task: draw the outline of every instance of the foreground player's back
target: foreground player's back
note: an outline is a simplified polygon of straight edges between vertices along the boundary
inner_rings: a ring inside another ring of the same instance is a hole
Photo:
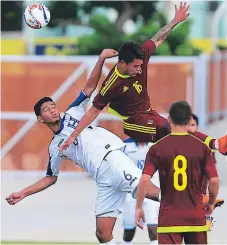
[[[171,134],[160,141],[151,147],[152,155],[155,155],[157,167],[160,175],[160,184],[162,197],[160,210],[159,225],[169,226],[176,225],[174,226],[191,225],[189,226],[205,225],[205,217],[204,208],[202,202],[202,193],[201,189],[202,181],[204,175],[210,175],[213,170],[213,161],[208,159],[212,158],[210,151],[206,145],[196,138],[186,133],[182,134]]]

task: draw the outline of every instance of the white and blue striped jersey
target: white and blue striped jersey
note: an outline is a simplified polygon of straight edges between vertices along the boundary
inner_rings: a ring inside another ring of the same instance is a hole
[[[76,164],[84,169],[95,179],[96,177],[97,171],[100,166],[102,161],[107,153],[114,150],[124,147],[123,141],[118,137],[112,133],[105,129],[100,127],[89,127],[84,129],[76,139],[73,144],[68,147],[63,153],[60,153],[59,148],[63,142],[65,142],[68,138],[73,132],[77,126],[79,122],[85,113],[84,106],[89,100],[87,97],[86,99],[79,103],[72,103],[66,112],[61,120],[60,126],[60,130],[56,132],[50,144],[49,149],[49,161],[47,171],[47,176],[58,176],[59,172],[60,166],[62,159],[68,159],[72,161]]]
[[[137,144],[134,140],[130,139],[128,139],[124,141],[125,145],[123,149],[123,152],[131,158],[135,164],[141,171],[143,170],[146,157],[147,153],[152,145],[152,143],[146,143],[146,144],[142,146]],[[159,187],[160,183],[159,184],[159,179],[158,172],[156,172],[151,179],[154,184]]]

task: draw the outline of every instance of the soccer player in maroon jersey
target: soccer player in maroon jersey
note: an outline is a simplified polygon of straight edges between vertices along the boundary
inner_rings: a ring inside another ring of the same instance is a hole
[[[106,79],[105,79],[99,92],[93,101],[93,105],[82,119],[72,135],[62,146],[61,150],[66,149],[69,145],[73,143],[75,139],[84,128],[90,125],[103,109],[109,104],[109,112],[119,116],[124,120],[124,132],[129,136],[138,142],[155,142],[170,133],[170,127],[167,120],[159,115],[155,110],[151,109],[150,100],[147,91],[147,66],[151,55],[162,43],[167,37],[175,26],[181,22],[186,20],[189,15],[188,11],[189,6],[181,3],[179,8],[175,7],[175,17],[169,24],[165,26],[156,34],[152,38],[141,45],[134,41],[127,41],[120,47],[118,56],[119,61],[110,72]],[[202,133],[196,132],[193,134],[203,141],[213,149],[217,149],[224,154],[227,153],[227,135],[217,140],[215,140]]]
[[[198,116],[193,113],[192,116],[192,117],[188,125],[188,130],[192,131],[190,132],[195,132],[199,130],[199,120]],[[202,192],[204,200],[205,203],[206,201],[205,199],[209,198],[207,196],[207,194],[208,180],[206,176],[204,176],[202,183]],[[210,232],[215,222],[215,219],[211,216],[207,216],[206,219],[206,223],[208,227],[208,228]],[[222,199],[217,198],[216,200],[216,204],[217,206],[221,206],[224,202],[224,200]],[[212,150],[213,154],[213,156],[216,163],[215,153]]]
[[[181,244],[184,238],[185,244],[207,244],[207,228],[205,215],[209,215],[213,212],[215,203],[219,188],[219,180],[214,159],[210,150],[203,142],[188,133],[188,124],[192,114],[190,105],[184,101],[173,103],[169,111],[169,120],[171,127],[171,134],[161,139],[150,148],[146,158],[143,174],[140,180],[137,192],[136,223],[139,227],[143,228],[139,220],[144,217],[142,209],[143,200],[146,193],[146,187],[154,173],[158,170],[160,179],[161,199],[158,226],[158,238],[159,244]],[[202,181],[205,175],[209,180],[209,200],[204,207],[202,195]]]

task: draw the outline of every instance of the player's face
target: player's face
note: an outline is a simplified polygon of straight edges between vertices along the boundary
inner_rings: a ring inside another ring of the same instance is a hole
[[[142,72],[141,65],[143,64],[143,60],[138,59],[134,59],[133,62],[132,62],[128,64],[126,64],[125,71],[125,73],[132,77],[136,76],[137,74],[141,74]]]
[[[60,121],[60,114],[54,103],[50,101],[43,103],[41,107],[41,116],[39,117],[38,118],[39,121],[44,123],[47,124],[54,124]]]
[[[188,130],[192,132],[196,132],[198,130],[198,126],[196,121],[192,118],[191,119],[188,125]]]

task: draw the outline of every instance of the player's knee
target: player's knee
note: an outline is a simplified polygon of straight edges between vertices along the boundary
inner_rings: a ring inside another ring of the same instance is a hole
[[[112,240],[113,238],[112,232],[104,229],[98,228],[96,230],[96,236],[99,242],[101,243],[105,243]]]
[[[148,225],[147,228],[148,228],[148,232],[150,240],[153,241],[158,239],[157,234],[157,226],[152,226]]]
[[[125,229],[124,231],[123,240],[126,242],[131,242],[134,237],[136,229],[136,228],[132,229]]]

